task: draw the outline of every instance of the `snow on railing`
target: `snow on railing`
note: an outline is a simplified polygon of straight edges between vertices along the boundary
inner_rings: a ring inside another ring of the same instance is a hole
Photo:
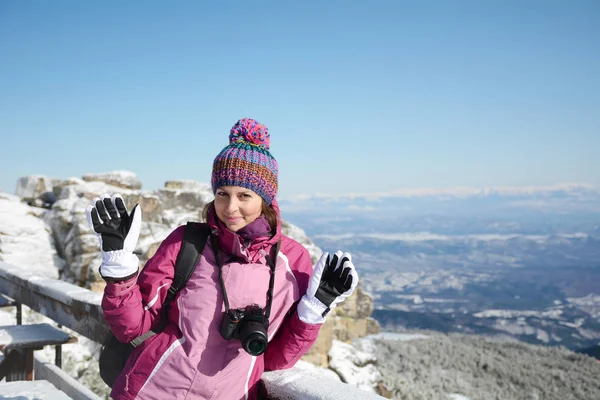
[[[102,293],[97,293],[66,282],[38,276],[21,268],[0,261],[0,293],[4,294],[70,329],[98,343],[103,343],[109,329],[102,317],[101,303]],[[317,374],[295,368],[282,371],[265,372],[261,380],[267,399],[305,400],[316,399],[322,400],[353,399],[362,400],[383,399],[383,397],[359,389],[355,387]],[[63,392],[73,391],[88,393],[80,388],[63,388],[69,386],[69,379],[62,375],[60,380]],[[45,380],[52,376],[61,376],[59,369],[50,367],[44,372]]]
[[[102,317],[101,303],[102,293],[97,293],[63,281],[39,276],[24,269],[0,261],[0,293],[4,294],[53,320],[94,341],[102,343],[108,333],[109,329]]]
[[[85,387],[76,380],[55,365],[46,361],[37,355],[35,355],[35,360],[34,367],[36,380],[45,380],[52,383],[54,386],[74,400],[101,400],[101,398]]]

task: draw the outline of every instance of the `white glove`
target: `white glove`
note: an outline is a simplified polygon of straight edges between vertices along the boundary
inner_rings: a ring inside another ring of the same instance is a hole
[[[138,257],[133,253],[139,237],[141,225],[141,208],[137,204],[129,215],[121,195],[116,194],[111,197],[106,193],[101,198],[95,198],[92,204],[86,208],[86,215],[90,228],[95,232],[99,239],[102,256],[102,263],[100,267],[100,274],[106,278],[125,278],[133,275],[138,271],[139,263]]]
[[[309,284],[307,292],[299,302],[297,310],[299,318],[303,321],[310,324],[323,324],[329,312],[348,297],[352,294],[358,284],[359,279],[349,253],[337,251],[330,260],[329,253],[324,253],[317,263],[313,271]]]

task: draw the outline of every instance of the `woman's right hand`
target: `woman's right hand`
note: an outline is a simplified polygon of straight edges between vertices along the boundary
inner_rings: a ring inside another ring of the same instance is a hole
[[[86,208],[86,215],[90,228],[95,232],[99,239],[102,256],[102,262],[99,273],[105,278],[126,278],[138,272],[139,260],[133,252],[137,244],[141,226],[141,208],[137,204],[129,214],[122,198],[118,193],[112,196],[106,195],[94,199],[91,205]]]

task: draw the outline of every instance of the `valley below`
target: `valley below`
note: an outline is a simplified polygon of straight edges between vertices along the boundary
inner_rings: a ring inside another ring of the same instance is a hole
[[[303,226],[317,245],[325,251],[345,250],[352,253],[353,261],[360,273],[362,286],[375,300],[374,317],[385,331],[397,332],[416,329],[514,338],[527,343],[563,347],[576,350],[598,345],[600,340],[600,224],[596,214],[591,218],[540,215],[536,217],[506,216],[481,217],[468,215],[454,216],[427,215],[389,219],[346,216],[338,219],[304,220]]]

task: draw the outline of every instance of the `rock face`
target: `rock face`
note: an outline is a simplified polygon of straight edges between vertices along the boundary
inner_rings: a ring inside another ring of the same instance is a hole
[[[342,303],[336,313],[334,329],[334,335],[337,340],[349,342],[357,338],[380,332],[380,327],[377,321],[371,317],[374,307],[373,300],[371,296],[358,287],[356,291],[352,296]]]
[[[51,228],[57,247],[57,252],[64,257],[67,267],[63,272],[64,278],[93,290],[103,290],[104,282],[97,271],[100,261],[97,238],[87,225],[85,210],[94,198],[106,193],[120,193],[129,209],[138,203],[142,211],[142,225],[138,247],[142,265],[152,256],[162,241],[172,230],[188,221],[202,221],[202,211],[207,204],[214,199],[210,185],[188,180],[174,180],[166,182],[165,187],[153,192],[134,189],[142,186],[138,178],[132,173],[124,171],[118,171],[102,174],[86,174],[83,179],[75,178],[53,181],[57,200],[45,215],[44,219]],[[282,230],[302,244],[309,250],[312,259],[316,260],[321,255],[321,250],[311,242],[302,229],[283,221]],[[26,177],[21,179],[24,182],[48,182],[49,187],[43,187],[44,191],[52,188],[49,179],[42,177]],[[35,196],[38,192],[29,190],[29,196]],[[33,183],[28,184],[33,188]]]
[[[17,183],[15,194],[21,198],[30,205],[40,207],[44,206],[49,207],[55,200],[55,195],[53,191],[52,183],[50,179],[46,177],[38,175],[33,175],[20,178]]]
[[[48,239],[55,246],[54,264],[60,267],[61,279],[72,282],[95,291],[103,291],[105,284],[98,271],[101,260],[96,234],[89,229],[84,211],[94,198],[106,194],[120,193],[130,211],[135,204],[140,204],[142,211],[142,225],[137,250],[140,254],[141,266],[153,255],[160,244],[172,230],[188,221],[202,221],[202,210],[214,198],[210,185],[195,181],[183,180],[166,181],[164,188],[152,192],[140,190],[142,184],[136,175],[127,171],[114,171],[109,173],[87,174],[83,178],[51,179],[41,176],[21,177],[18,186],[19,197],[8,195],[16,205],[38,211],[40,226],[46,226]],[[354,295],[334,310],[321,330],[318,340],[304,359],[319,366],[329,367],[329,354],[334,340],[348,342],[355,338],[379,332],[379,325],[370,316],[373,310],[373,299],[358,286]],[[299,242],[309,251],[314,265],[322,253],[301,228],[282,221],[282,232]],[[29,202],[39,199],[40,194],[52,192],[57,198],[49,210],[42,210],[22,204],[23,200]]]
[[[62,181],[56,181],[56,187],[61,188],[57,200],[49,211],[45,213],[44,219],[51,229],[56,242],[58,253],[63,256],[68,266],[64,271],[63,278],[93,290],[102,291],[105,285],[97,270],[101,260],[98,248],[98,239],[88,226],[84,211],[94,198],[106,193],[120,193],[130,211],[136,203],[141,205],[143,221],[137,250],[141,253],[140,259],[142,263],[150,257],[160,243],[173,229],[189,220],[200,221],[203,207],[212,199],[212,193],[205,190],[162,189],[155,192],[150,192],[127,188],[140,186],[139,179],[128,174],[109,173],[109,174],[86,175],[85,180],[74,178]],[[198,182],[197,188],[203,188]],[[100,181],[93,181],[96,176]]]
[[[377,321],[370,317],[373,310],[373,302],[372,297],[363,291],[359,285],[353,295],[344,301],[340,306],[335,308],[332,314],[328,317],[327,321],[321,329],[317,341],[303,359],[319,366],[325,367],[329,367],[329,360],[327,356],[332,346],[333,340],[345,342],[350,342],[354,339],[364,337],[371,334],[375,334],[380,332],[380,327]]]

